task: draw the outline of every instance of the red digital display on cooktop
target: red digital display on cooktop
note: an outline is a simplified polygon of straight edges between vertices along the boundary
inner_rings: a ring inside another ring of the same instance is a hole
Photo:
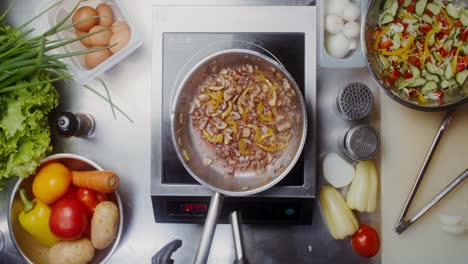
[[[207,211],[208,209],[208,205],[206,204],[183,204],[184,211],[188,212],[193,211]]]

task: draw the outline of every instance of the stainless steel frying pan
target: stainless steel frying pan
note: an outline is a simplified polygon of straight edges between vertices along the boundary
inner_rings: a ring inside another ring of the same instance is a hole
[[[294,166],[302,151],[306,137],[307,123],[305,103],[297,83],[281,64],[258,52],[245,49],[229,49],[214,53],[203,59],[191,69],[182,81],[175,94],[171,109],[171,122],[172,138],[178,157],[185,168],[195,180],[214,191],[210,204],[203,233],[195,259],[194,263],[206,263],[214,233],[217,219],[224,195],[237,196],[245,196],[261,192],[270,188],[283,179]],[[208,153],[213,155],[193,129],[189,114],[192,103],[199,90],[199,86],[212,72],[215,67],[219,69],[229,66],[233,67],[242,65],[246,63],[257,66],[262,70],[267,71],[273,68],[288,80],[296,93],[291,104],[296,106],[294,110],[297,117],[292,130],[291,142],[280,158],[274,165],[269,167],[263,175],[258,175],[254,172],[237,174],[231,179],[225,179],[222,166],[204,166],[202,160]],[[282,170],[277,169],[281,166]]]

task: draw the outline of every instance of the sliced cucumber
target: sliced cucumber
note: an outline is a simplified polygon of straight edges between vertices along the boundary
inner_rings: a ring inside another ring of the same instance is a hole
[[[403,18],[403,20],[402,21],[408,24],[414,25],[418,23],[419,23],[419,19],[415,18]]]
[[[414,78],[409,78],[411,79],[401,79],[399,80],[403,80],[399,82],[397,86],[398,89],[402,89],[406,87],[411,84],[414,80]]]
[[[467,27],[468,25],[468,12],[463,12],[460,16],[461,24],[462,22],[463,26]]]
[[[461,50],[464,55],[468,55],[468,43],[465,43],[461,49]]]
[[[428,0],[418,0],[415,7],[415,11],[418,16],[422,16],[426,7]]]
[[[431,81],[440,82],[440,80],[439,76],[435,75],[430,73],[424,69],[423,68],[421,76],[422,75],[423,79],[424,77],[427,81]]]
[[[448,81],[445,79],[443,79],[440,85],[441,85],[441,89],[445,89],[449,88],[450,84],[449,81]]]
[[[412,87],[416,87],[424,85],[426,82],[427,81],[423,78],[416,78],[407,86]]]
[[[412,0],[404,0],[403,7],[405,7],[405,8],[409,6],[412,2]]]
[[[396,0],[386,0],[383,6],[383,11],[385,11],[389,9],[395,1],[396,2],[398,1]]]
[[[380,21],[379,21],[381,26],[384,25],[385,25],[393,21],[394,19],[394,17],[388,14],[382,14],[384,15],[380,17]]]
[[[458,19],[460,18],[460,14],[462,10],[461,8],[456,6],[452,3],[449,3],[447,6],[446,10],[448,15],[454,19]]]
[[[445,70],[445,79],[449,80],[450,79],[453,77],[453,72],[451,64],[452,63],[448,63]]]
[[[434,81],[428,81],[430,82],[426,82],[423,86],[421,90],[422,93],[427,93],[431,91],[436,90],[438,88],[438,84]]]
[[[456,81],[459,85],[463,85],[465,81],[468,76],[468,69],[466,69],[460,72],[456,75]]]
[[[457,32],[457,28],[453,28],[449,33],[449,34],[448,38],[451,39],[452,39],[456,32]]]
[[[441,11],[441,7],[439,5],[432,3],[428,3],[426,8],[430,11],[435,15],[438,15]]]
[[[435,43],[435,34],[431,34],[429,38],[429,43],[428,41],[429,46],[433,46]]]
[[[429,16],[426,14],[424,14],[421,18],[423,21],[429,24],[432,24],[433,23],[433,19]]]
[[[401,44],[401,39],[398,34],[394,34],[393,39],[392,37],[393,46],[392,44],[391,50],[396,50],[400,48]]]
[[[444,71],[440,68],[434,64],[430,62],[427,62],[426,64],[426,68],[429,73],[435,74],[442,77],[444,75]]]
[[[447,40],[444,44],[445,51],[446,50],[448,51],[452,49],[453,41],[454,40],[451,39]]]
[[[390,62],[385,56],[381,55],[379,56],[381,64],[384,69],[388,69],[390,66],[391,65]]]
[[[398,0],[393,0],[393,2],[391,3],[389,8],[388,9],[384,9],[384,12],[388,12],[388,14],[392,15],[394,18],[396,15],[399,7]],[[390,1],[392,0],[388,0]]]
[[[419,70],[420,69],[414,66],[411,66],[410,68],[411,74],[414,76],[411,78],[416,79],[414,78],[419,78],[421,74],[421,71]]]

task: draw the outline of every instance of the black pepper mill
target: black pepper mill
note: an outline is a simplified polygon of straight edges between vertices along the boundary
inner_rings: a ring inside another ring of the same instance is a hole
[[[94,131],[95,125],[94,120],[91,115],[84,113],[75,113],[68,111],[66,111],[59,114],[56,119],[54,125],[55,129],[60,136],[68,138],[73,136],[78,137],[87,138],[91,136]]]

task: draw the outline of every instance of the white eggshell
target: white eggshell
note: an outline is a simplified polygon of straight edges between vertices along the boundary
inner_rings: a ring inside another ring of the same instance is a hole
[[[351,22],[347,22],[343,27],[342,32],[344,35],[346,37],[350,39],[354,38],[358,38],[360,31],[360,24],[356,22],[352,21]]]
[[[330,33],[333,34],[340,33],[338,32],[342,31],[344,25],[344,21],[342,17],[335,15],[329,15],[325,17],[325,30]]]
[[[358,19],[360,15],[360,10],[357,4],[349,3],[344,7],[343,14],[343,18],[348,21],[354,21]]]
[[[337,33],[339,34],[333,34],[326,37],[325,42],[325,46],[327,51],[329,55],[335,58],[340,59],[346,56],[350,49],[350,40],[343,35],[342,33]]]

